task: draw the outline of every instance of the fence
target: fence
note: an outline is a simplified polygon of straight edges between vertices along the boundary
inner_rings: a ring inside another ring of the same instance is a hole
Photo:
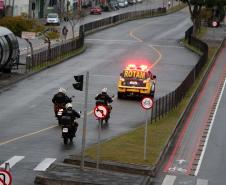
[[[66,54],[67,55],[71,53],[70,52],[80,48],[84,45],[84,37],[80,37],[73,40],[68,41],[60,45],[58,45],[46,50],[38,52],[32,55],[34,56],[27,56],[26,59],[26,71],[28,72],[34,70],[38,68],[48,67],[48,66],[52,65],[54,60],[60,60],[64,58]]]
[[[193,28],[192,27],[187,30],[185,34],[185,38],[187,39],[188,43],[197,48],[199,48],[202,53],[199,60],[195,66],[185,79],[176,89],[176,90],[156,100],[154,103],[151,115],[151,122],[159,120],[162,117],[178,105],[185,95],[189,89],[193,84],[203,67],[206,63],[208,58],[208,45],[205,43],[192,36],[192,32]]]

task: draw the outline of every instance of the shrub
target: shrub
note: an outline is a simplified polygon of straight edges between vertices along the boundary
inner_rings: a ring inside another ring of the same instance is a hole
[[[20,37],[21,37],[22,30],[23,31],[33,31],[38,32],[43,30],[45,28],[41,24],[34,20],[28,19],[27,19],[22,16],[8,17],[8,16],[1,19],[0,20],[0,25],[4,27],[6,27],[11,30],[14,34]]]

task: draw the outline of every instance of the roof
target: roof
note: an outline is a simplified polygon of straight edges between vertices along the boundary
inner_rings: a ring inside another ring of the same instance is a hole
[[[4,27],[0,26],[0,36],[9,35],[7,34],[12,34],[12,32],[8,29]]]

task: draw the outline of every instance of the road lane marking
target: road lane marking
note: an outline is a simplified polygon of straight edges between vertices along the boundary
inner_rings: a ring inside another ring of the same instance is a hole
[[[24,156],[15,156],[6,161],[2,164],[1,164],[0,168],[5,168],[5,164],[8,163],[9,163],[9,167],[11,168],[17,163],[25,158]]]
[[[129,34],[131,37],[138,41],[142,43],[144,43],[144,40],[143,40],[135,35],[134,36],[134,32],[152,23],[148,23],[146,24],[145,24],[130,31]],[[147,46],[151,48],[158,54],[158,58],[156,59],[154,63],[151,67],[153,67],[158,64],[161,59],[162,59],[162,55],[160,51],[154,47],[153,46],[153,45],[148,44]]]
[[[57,159],[55,158],[46,158],[34,168],[34,171],[44,171]]]
[[[197,179],[197,184],[195,185],[208,185],[208,180],[204,179]]]
[[[223,89],[222,87],[221,92],[218,100],[217,103],[212,119],[210,125],[206,138],[203,148],[202,152],[201,153],[200,159],[199,159],[197,167],[194,174],[196,177],[198,173],[201,166],[202,161],[207,147],[208,142],[210,135],[213,125],[214,119],[215,121],[216,114],[218,110],[219,105],[224,91],[226,83],[226,79],[224,80]]]
[[[173,185],[176,179],[176,176],[168,175],[166,175],[163,181],[162,185]]]
[[[123,42],[127,42],[136,43],[139,41],[129,40],[122,40],[124,39],[119,40],[115,40],[101,39],[86,39],[84,40],[91,41],[97,41],[110,42],[121,42],[119,43]]]
[[[24,138],[38,134],[54,128],[58,126],[59,125],[55,125],[48,127],[35,132],[30,133],[14,138],[10,139],[6,141],[0,142],[0,147],[4,145],[8,144],[12,142],[17,141]],[[93,110],[89,112],[88,111],[87,115],[91,115],[93,112]],[[80,117],[82,118],[85,116],[83,115]]]
[[[87,39],[85,40],[91,41],[95,41],[110,42],[119,42],[121,43],[122,41],[124,42],[139,43],[142,41],[127,40],[114,40],[102,39]],[[160,47],[171,48],[175,48],[184,49],[184,48],[183,46],[171,45],[154,44],[150,44],[150,46],[155,47]]]
[[[90,74],[90,76],[101,77],[105,77],[114,78],[118,78],[118,75],[102,75],[94,74]]]
[[[42,129],[38,131],[26,134],[15,138],[10,139],[6,141],[0,143],[0,146],[2,146],[6,144],[11,143],[11,142],[19,140],[27,137],[32,136],[39,133],[49,130],[53,128],[57,127],[57,125],[53,125],[55,126],[52,126]]]

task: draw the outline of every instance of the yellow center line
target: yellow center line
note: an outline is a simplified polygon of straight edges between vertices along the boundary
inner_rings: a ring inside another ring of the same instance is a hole
[[[32,136],[39,133],[49,130],[58,126],[56,125],[52,126],[51,126],[40,130],[35,132],[30,133],[17,137],[10,139],[6,141],[0,143],[0,146],[10,143],[14,141],[16,141],[22,139],[26,137]]]
[[[17,141],[24,138],[31,136],[33,136],[40,133],[47,131],[54,128],[58,126],[59,125],[55,125],[48,127],[31,133],[30,133],[17,137],[1,142],[0,141],[0,146],[2,146],[8,144],[12,142]],[[87,115],[91,115],[93,112],[93,110],[89,112],[88,111]],[[80,116],[83,117],[85,116]]]
[[[134,34],[135,32],[152,23],[148,23],[146,24],[145,24],[141,26],[135,28],[129,32],[129,36],[140,42],[144,42],[144,40],[143,40]],[[155,60],[153,65],[151,66],[153,67],[158,64],[161,59],[162,59],[162,55],[160,51],[156,48],[150,45],[147,46],[151,48],[158,54],[158,58]]]

